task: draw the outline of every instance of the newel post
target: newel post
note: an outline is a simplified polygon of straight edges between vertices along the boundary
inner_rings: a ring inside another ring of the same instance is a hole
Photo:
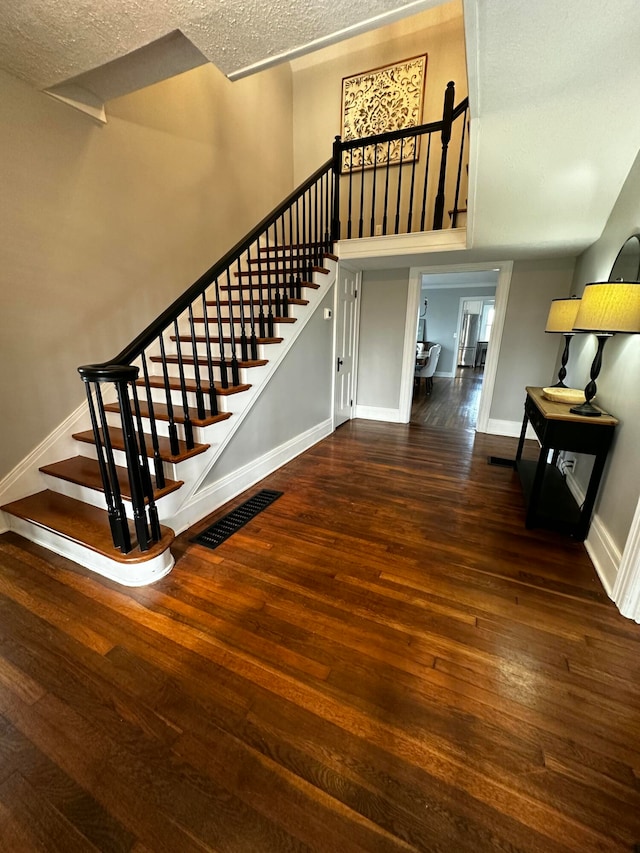
[[[442,143],[442,153],[437,195],[435,201],[434,211],[433,230],[441,230],[443,224],[445,200],[445,191],[448,147],[451,138],[452,118],[454,106],[455,92],[455,84],[451,80],[447,85],[444,98],[441,139]]]
[[[342,150],[341,135],[336,135],[333,145],[333,203],[331,233],[332,243],[340,240],[340,178],[342,166]]]

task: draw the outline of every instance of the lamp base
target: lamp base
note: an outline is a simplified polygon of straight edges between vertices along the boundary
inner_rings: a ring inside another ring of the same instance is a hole
[[[570,408],[570,412],[581,416],[590,417],[600,417],[603,413],[589,402],[586,402],[579,405]]]
[[[558,388],[567,388],[568,386],[561,380],[549,387]]]

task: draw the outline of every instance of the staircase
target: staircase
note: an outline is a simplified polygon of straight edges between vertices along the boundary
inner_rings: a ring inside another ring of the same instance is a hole
[[[460,195],[467,110],[467,99],[454,108],[454,88],[451,82],[446,89],[442,121],[358,140],[335,141],[332,157],[170,306],[125,349],[108,362],[78,368],[87,392],[87,406],[71,436],[74,452],[39,467],[40,489],[34,490],[31,470],[19,497],[0,507],[17,533],[122,584],[132,586],[148,584],[168,573],[173,565],[170,547],[175,535],[217,508],[198,496],[210,471],[336,279],[338,257],[332,251],[339,238],[362,237],[423,231],[430,216],[435,230],[442,228],[446,199],[457,209]],[[457,175],[447,175],[447,151],[457,119],[460,139]],[[431,170],[432,137],[438,134],[441,142],[440,166]],[[416,153],[421,136],[425,154],[406,161],[401,157],[405,140]],[[400,160],[392,166],[392,153],[399,144]],[[364,166],[372,159],[372,171]]]
[[[104,444],[109,444],[113,452],[113,467],[123,505],[131,546],[130,550],[114,549],[109,511],[105,510],[105,490],[94,429],[72,433],[79,454],[39,468],[46,489],[1,507],[12,519],[11,526],[14,531],[127,586],[151,583],[170,571],[174,563],[169,549],[174,537],[171,520],[182,509],[233,435],[248,410],[299,333],[294,325],[303,326],[335,279],[337,257],[322,251],[309,273],[309,247],[279,247],[268,250],[270,275],[255,285],[259,262],[245,264],[228,296],[220,296],[220,303],[207,299],[207,316],[192,316],[192,322],[178,324],[178,332],[167,336],[173,348],[148,355],[147,378],[136,378],[137,406],[134,394],[127,398],[128,411],[141,419],[143,440],[152,465],[154,440],[150,427],[151,417],[155,418],[157,451],[164,476],[162,485],[151,475],[152,494],[159,521],[159,538],[142,551],[137,537],[131,485],[126,460],[126,439],[122,426],[122,404],[117,400],[103,405],[108,427],[106,440],[102,426],[98,431]],[[237,359],[238,384],[223,383],[222,361],[233,362],[233,342],[241,340],[240,299],[248,313],[252,305],[265,304],[278,285],[281,307],[286,300],[286,317],[281,314],[264,319],[273,326],[274,335],[255,336],[256,358]],[[216,413],[198,411],[198,402],[212,394],[209,382],[199,378],[200,371],[208,371],[210,365],[217,369],[213,387]],[[293,273],[297,295],[282,297],[282,289]],[[168,434],[173,421],[176,426],[177,447]],[[194,440],[188,443],[184,428],[187,421]],[[178,345],[186,345],[193,354],[187,356]],[[170,390],[170,403],[165,402],[167,384]],[[226,334],[217,334],[221,324]],[[186,394],[186,412],[181,404]],[[212,350],[222,354],[211,358]]]

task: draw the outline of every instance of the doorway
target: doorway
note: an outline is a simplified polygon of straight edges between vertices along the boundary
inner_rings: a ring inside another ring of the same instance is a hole
[[[444,421],[451,420],[453,408],[458,404],[461,417],[466,418],[469,426],[481,432],[487,431],[512,270],[512,261],[486,264],[467,264],[444,267],[411,268],[410,274],[407,319],[407,332],[417,344],[418,335],[422,333],[427,344],[440,343],[442,348],[435,374],[432,397],[438,384],[440,392],[449,390],[449,400],[440,393],[440,404],[449,408],[442,416]],[[470,307],[477,316],[470,336],[462,341],[465,303],[476,303]],[[404,365],[403,377],[412,393],[414,386],[415,347]],[[407,421],[410,417],[414,394],[408,393]],[[465,358],[461,358],[461,343],[466,344]]]

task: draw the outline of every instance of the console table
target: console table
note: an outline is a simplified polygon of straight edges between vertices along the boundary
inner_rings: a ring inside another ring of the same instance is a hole
[[[589,418],[571,413],[569,404],[553,402],[545,398],[540,387],[527,386],[523,423],[516,458],[516,464],[527,503],[526,527],[530,528],[543,526],[569,534],[580,542],[587,537],[596,496],[616,425],[618,420],[605,412],[599,417]],[[577,504],[556,464],[560,450],[595,456],[583,506]],[[541,444],[538,461],[522,460],[522,454],[527,426],[530,422]],[[553,451],[552,461],[548,463],[549,451]]]

